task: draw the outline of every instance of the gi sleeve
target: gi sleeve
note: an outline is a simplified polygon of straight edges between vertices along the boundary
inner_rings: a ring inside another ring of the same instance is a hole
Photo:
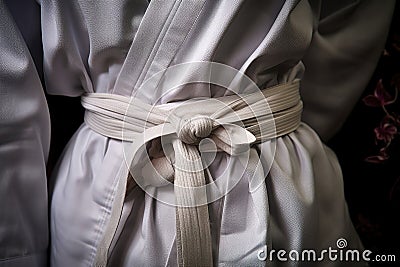
[[[22,19],[18,25],[26,28],[20,31],[6,1],[0,0],[0,161],[0,267],[27,266],[47,266],[48,232],[48,206],[46,168],[50,137],[50,124],[47,106],[39,76],[26,43],[21,32],[32,34],[38,34],[39,38],[27,39],[40,41],[40,23],[34,23],[40,19],[40,9],[31,9],[38,4],[34,1],[19,1],[13,0],[13,4],[20,3],[23,7],[15,15]]]
[[[316,24],[311,44],[303,60],[306,70],[301,84],[301,93],[304,103],[303,120],[316,130],[323,140],[327,140],[339,130],[366,86],[374,70],[385,43],[395,3],[393,0],[360,0],[316,1],[310,0],[316,15]]]

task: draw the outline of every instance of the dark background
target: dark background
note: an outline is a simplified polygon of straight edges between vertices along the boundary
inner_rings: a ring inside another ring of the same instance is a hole
[[[380,148],[375,139],[374,128],[378,126],[384,115],[383,109],[370,107],[363,102],[362,98],[373,93],[378,81],[382,79],[385,88],[393,97],[395,89],[400,90],[400,3],[397,1],[391,28],[386,44],[385,51],[382,55],[374,74],[361,98],[348,118],[341,130],[328,144],[336,153],[341,164],[344,178],[346,197],[352,218],[354,224],[366,248],[370,249],[375,253],[396,254],[397,264],[400,267],[400,137],[398,132],[388,149],[389,159],[380,163],[370,163],[365,160],[368,156],[376,155]],[[400,96],[397,101],[386,108],[400,116]]]

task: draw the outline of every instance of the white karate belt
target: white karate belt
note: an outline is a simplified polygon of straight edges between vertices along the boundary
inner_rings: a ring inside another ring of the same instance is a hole
[[[206,192],[202,191],[194,197],[192,188],[200,188],[206,184],[206,176],[204,172],[198,145],[202,139],[209,138],[214,141],[218,151],[223,151],[233,156],[242,153],[252,145],[285,135],[296,130],[301,121],[302,103],[299,93],[299,80],[293,82],[279,85],[265,89],[260,92],[241,96],[236,95],[190,101],[181,105],[173,105],[167,104],[156,106],[149,105],[137,99],[113,94],[93,93],[87,94],[82,97],[82,105],[86,109],[85,118],[86,124],[97,133],[112,138],[131,142],[134,147],[132,158],[139,148],[156,138],[169,136],[174,152],[174,164],[165,156],[150,160],[156,171],[168,181],[173,182],[176,201],[176,238],[178,266],[213,266],[212,247],[208,208],[206,200]],[[128,176],[127,171],[118,183],[109,222],[98,248],[95,260],[95,266],[106,266],[109,248],[118,226],[122,210],[126,192]],[[249,164],[249,168],[254,168],[254,162]],[[223,108],[217,103],[223,103]],[[177,164],[182,167],[176,169]],[[130,174],[135,178],[135,173]]]

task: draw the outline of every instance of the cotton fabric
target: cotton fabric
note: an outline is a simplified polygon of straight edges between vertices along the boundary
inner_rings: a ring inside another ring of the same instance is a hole
[[[214,86],[192,85],[179,88],[166,96],[159,88],[161,80],[154,81],[154,90],[140,90],[140,86],[156,73],[176,64],[194,61],[211,61],[225,64],[246,73],[261,89],[301,78],[301,92],[304,104],[303,122],[297,130],[285,136],[255,146],[251,151],[260,155],[264,166],[272,166],[257,173],[258,177],[265,177],[265,184],[253,191],[248,177],[244,175],[230,193],[209,205],[214,265],[227,266],[260,266],[266,263],[257,259],[257,252],[266,245],[275,249],[325,249],[330,246],[335,247],[337,238],[345,238],[352,249],[362,247],[350,220],[344,198],[342,174],[335,154],[319,139],[327,139],[335,133],[361,93],[373,70],[383,46],[395,1],[367,1],[345,0],[338,1],[298,0],[253,1],[249,0],[154,0],[150,2],[143,0],[83,1],[40,0],[46,89],[49,93],[70,96],[80,96],[86,93],[110,93],[136,97],[149,104],[160,104],[200,97],[210,98],[230,94],[228,90]],[[114,199],[118,173],[124,168],[123,145],[120,141],[102,136],[83,124],[69,142],[51,179],[55,185],[51,200],[50,215],[51,252],[50,259],[52,266],[92,266],[99,243],[108,223]],[[175,208],[159,202],[136,187],[127,195],[120,225],[109,252],[109,266],[173,266],[177,264],[175,237]],[[235,159],[221,152],[209,168],[214,177],[224,171],[228,161]],[[45,218],[44,206],[34,205],[35,218]],[[22,170],[37,170],[43,165],[42,161],[34,166],[21,162]],[[272,261],[271,266],[292,266],[300,263]],[[44,200],[46,193],[42,186],[34,193]],[[23,246],[16,246],[15,255],[23,255]],[[326,266],[344,264],[339,262],[326,262]],[[1,48],[13,46],[2,41]],[[189,73],[182,76],[182,81],[191,77]],[[29,99],[28,95],[21,95],[17,99]],[[235,177],[235,168],[227,170]],[[265,227],[267,219],[271,221],[269,229]],[[14,195],[21,197],[21,191],[16,191]],[[1,254],[6,263],[11,260]],[[39,180],[46,176],[42,170]],[[46,225],[43,229],[36,233],[45,233]],[[14,73],[7,68],[3,73]],[[270,216],[266,216],[267,206]]]
[[[48,203],[46,165],[50,142],[50,120],[44,93],[38,73],[31,55],[31,50],[37,55],[37,47],[40,47],[40,13],[21,12],[16,21],[13,16],[20,1],[8,2],[8,7],[4,1],[0,1],[0,266],[31,266],[35,267],[46,266],[48,255],[49,232],[48,227]],[[35,10],[36,3],[26,3],[27,10]],[[37,5],[35,11],[39,11]]]

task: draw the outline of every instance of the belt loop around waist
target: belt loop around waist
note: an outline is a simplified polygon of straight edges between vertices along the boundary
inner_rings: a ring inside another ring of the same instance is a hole
[[[185,168],[173,168],[167,160],[160,159],[152,160],[152,165],[166,180],[174,182],[176,205],[177,256],[179,266],[211,266],[213,262],[209,219],[206,192],[195,189],[206,186],[206,181],[201,159],[197,146],[205,138],[212,138],[217,149],[233,155],[237,155],[246,151],[250,145],[262,142],[285,135],[297,129],[301,120],[302,104],[299,93],[299,81],[296,81],[271,87],[257,93],[243,96],[230,96],[206,100],[194,100],[168,111],[168,105],[154,106],[144,103],[137,99],[116,95],[96,93],[88,94],[82,97],[82,105],[86,109],[85,122],[92,129],[98,133],[111,138],[132,142],[134,148],[132,154],[132,159],[137,151],[147,143],[157,138],[165,136],[174,136],[171,142],[175,155],[175,163]],[[110,220],[98,248],[96,258],[96,266],[105,266],[107,262],[107,253],[117,228],[122,209],[126,191],[127,177],[126,172],[122,172],[115,194],[114,204],[111,211]],[[137,139],[143,133],[148,133],[145,137]],[[216,103],[222,103],[226,108],[222,107]],[[187,187],[192,190],[182,190]]]

